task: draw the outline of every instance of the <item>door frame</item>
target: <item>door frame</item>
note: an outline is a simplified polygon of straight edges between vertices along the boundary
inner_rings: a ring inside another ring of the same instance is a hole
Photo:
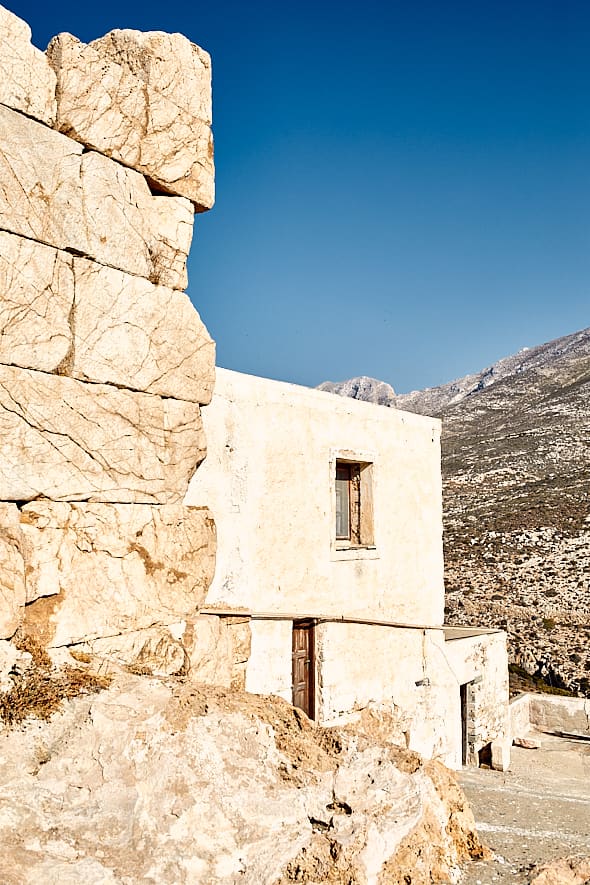
[[[316,715],[316,665],[315,642],[315,621],[310,618],[305,618],[292,621],[292,703],[299,709],[303,709],[310,719],[315,719]],[[305,630],[308,635],[308,646],[309,656],[307,662],[307,696],[308,700],[307,709],[295,704],[295,636],[297,630]]]

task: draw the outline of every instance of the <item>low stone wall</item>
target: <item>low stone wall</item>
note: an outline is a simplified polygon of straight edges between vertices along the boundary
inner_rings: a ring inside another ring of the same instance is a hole
[[[510,733],[512,738],[524,737],[530,729],[530,694],[523,693],[512,699],[509,706],[510,718]]]
[[[584,698],[574,698],[538,693],[525,693],[512,700],[510,704],[511,728],[513,738],[522,736],[532,728],[544,732],[585,737],[590,737],[590,699]]]
[[[182,36],[119,29],[86,46],[68,33],[54,38],[46,54],[32,46],[27,24],[0,6],[0,446],[0,639],[10,639],[19,628],[49,647],[75,646],[151,672],[183,672],[197,657],[194,623],[213,576],[217,538],[209,509],[182,504],[190,479],[206,451],[199,407],[210,402],[214,381],[214,343],[183,289],[195,215],[213,204],[213,161],[211,129],[211,68],[209,55]],[[229,643],[226,682],[237,681]]]
[[[539,730],[557,733],[561,732],[569,735],[590,736],[590,699],[530,694],[529,699],[530,723]]]

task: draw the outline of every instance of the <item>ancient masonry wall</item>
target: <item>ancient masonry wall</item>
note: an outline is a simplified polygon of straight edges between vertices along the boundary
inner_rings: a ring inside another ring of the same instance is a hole
[[[210,402],[214,381],[214,344],[186,294],[186,262],[193,232],[194,214],[212,207],[214,183],[211,128],[211,68],[209,55],[180,35],[116,30],[86,46],[67,33],[54,38],[45,54],[32,46],[29,26],[0,6],[0,520],[0,639],[8,640],[20,629],[51,647],[75,645],[151,672],[185,672],[202,628],[197,613],[214,574],[215,526],[209,510],[181,504],[190,479],[206,451],[199,406]],[[230,635],[236,624],[215,625],[215,629]]]

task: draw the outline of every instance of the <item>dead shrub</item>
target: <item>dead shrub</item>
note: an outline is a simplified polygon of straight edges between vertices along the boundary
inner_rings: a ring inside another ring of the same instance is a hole
[[[88,670],[83,670],[68,666],[58,669],[53,669],[51,661],[46,651],[36,640],[29,636],[16,636],[13,641],[18,649],[32,655],[32,664],[25,673],[15,678],[13,688],[6,692],[0,694],[0,719],[10,727],[21,723],[30,717],[46,720],[60,708],[62,701],[84,694],[95,693],[109,686],[111,679]]]

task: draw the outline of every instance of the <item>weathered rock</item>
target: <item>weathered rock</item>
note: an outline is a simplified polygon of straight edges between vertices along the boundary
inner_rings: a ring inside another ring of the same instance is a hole
[[[172,676],[185,674],[188,668],[187,656],[181,640],[175,634],[177,625],[171,628],[159,626],[88,641],[75,647],[100,659],[101,663],[100,667],[101,673],[110,663],[128,668],[132,673],[157,676]]]
[[[57,127],[76,140],[145,174],[159,189],[191,199],[198,211],[210,208],[214,201],[213,154],[211,129],[211,68],[208,54],[179,34],[146,33],[130,30],[117,30],[87,45],[68,34],[60,34],[48,45],[48,57],[57,74]]]
[[[56,115],[56,77],[44,54],[31,44],[31,30],[25,22],[0,5],[0,103],[20,111],[49,125],[53,125]]]
[[[69,319],[74,297],[73,259],[71,255],[22,237],[0,231],[0,363],[49,372],[55,371],[65,358],[71,346],[71,333]]]
[[[184,646],[187,652],[191,679],[198,682],[229,687],[239,690],[245,689],[245,668],[250,655],[251,632],[249,619],[238,617],[219,617],[211,615],[204,615],[200,617],[189,619],[183,639]]]
[[[521,748],[534,750],[535,749],[539,749],[540,745],[539,742],[531,739],[519,737],[515,737],[513,740],[513,745]]]
[[[215,526],[208,510],[174,505],[170,506],[82,504],[37,501],[24,506],[21,513],[25,550],[27,600],[38,600],[28,605],[23,629],[48,646],[68,645],[98,638],[110,638],[126,631],[133,632],[156,625],[169,625],[195,613],[205,596],[213,573],[215,557]],[[139,663],[141,636],[129,640],[126,663]],[[114,640],[112,649],[116,651],[118,640]]]
[[[0,105],[0,229],[89,257],[99,262],[174,288],[185,289],[187,279],[185,265],[192,235],[192,218],[189,201],[172,197],[153,197],[143,176],[95,152],[84,153],[80,144],[14,111]]]
[[[168,287],[183,290],[189,285],[186,265],[191,246],[194,222],[194,209],[189,200],[181,197],[163,196],[151,196],[152,223],[152,232],[150,244],[150,254],[153,266],[151,277],[153,281]]]
[[[12,642],[4,640],[0,640],[0,693],[8,692],[14,688],[16,684],[22,679],[32,667],[33,661],[31,653],[21,650]]]
[[[88,500],[109,502],[175,503],[183,497],[195,467],[204,457],[205,445],[198,405],[120,389],[108,385],[88,384],[69,378],[0,365],[0,437],[3,442],[3,457],[0,463],[0,500],[25,501],[40,497],[56,500]]]
[[[530,885],[586,885],[590,880],[590,857],[579,857],[560,858],[538,867],[534,870],[530,880]]]
[[[16,505],[2,502],[0,506],[0,638],[6,638],[11,637],[20,625],[25,598],[24,563],[22,549],[23,541],[19,518],[19,513]]]
[[[144,279],[5,232],[0,233],[0,363],[70,376],[199,403],[210,402],[214,379],[214,345],[198,314],[185,294],[169,288],[155,285]]]
[[[187,680],[157,680],[128,675],[117,678],[106,692],[68,702],[63,713],[0,737],[0,776],[3,811],[0,821],[0,878],[8,883],[75,881],[132,885],[154,880],[162,885],[189,883],[268,885],[293,882],[339,882],[376,884],[385,859],[405,845],[404,861],[384,881],[430,883],[428,860],[436,854],[438,882],[456,881],[458,858],[480,845],[467,812],[460,823],[439,784],[445,784],[443,766],[437,766],[438,784],[417,754],[375,743],[361,733],[319,729],[284,701],[199,686]],[[421,864],[425,875],[413,877],[413,869]],[[417,833],[413,846],[406,840]]]
[[[108,383],[193,402],[208,403],[211,398],[214,381],[215,346],[197,312],[185,294],[83,259],[75,259],[75,316],[71,374],[76,378]]]

